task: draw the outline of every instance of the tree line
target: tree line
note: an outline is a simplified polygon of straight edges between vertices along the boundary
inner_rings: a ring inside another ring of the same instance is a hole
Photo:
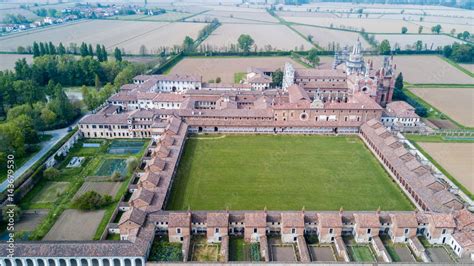
[[[93,57],[95,56],[99,62],[108,61],[108,53],[104,45],[97,44],[94,51],[92,44],[87,44],[83,41],[79,47],[77,44],[71,43],[67,49],[61,41],[57,46],[50,42],[38,42],[34,41],[32,46],[25,47],[21,46],[17,47],[17,52],[23,54],[31,54],[35,57],[46,55],[63,55],[67,54],[78,55],[85,57],[89,56]],[[113,54],[115,61],[122,61],[123,59],[124,52],[116,47]]]

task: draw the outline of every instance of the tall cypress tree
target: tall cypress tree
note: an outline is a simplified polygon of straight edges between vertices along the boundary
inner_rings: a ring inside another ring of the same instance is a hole
[[[39,46],[37,42],[34,42],[33,45],[33,57],[37,57],[40,56],[40,50]]]
[[[96,53],[97,59],[100,63],[101,62],[103,61],[102,50],[101,52],[101,47],[98,43],[96,46]]]
[[[114,56],[116,61],[121,62],[122,60],[122,54],[120,50],[119,48],[118,50],[117,46],[114,51]]]
[[[46,54],[46,50],[44,44],[45,43],[40,42],[39,45],[40,56],[42,56]]]
[[[91,44],[89,44],[88,49],[88,55],[90,56],[94,56],[93,48]]]
[[[58,54],[60,55],[64,55],[66,52],[66,50],[63,44],[61,42],[58,47]]]
[[[49,54],[53,54],[52,55],[56,54],[56,49],[53,43],[51,42],[50,41],[48,45],[49,49]]]
[[[102,53],[103,61],[108,61],[108,55],[104,45],[102,45]]]
[[[89,53],[88,52],[87,46],[84,42],[82,43],[81,44],[80,49],[80,53],[82,57],[84,57],[88,56]]]

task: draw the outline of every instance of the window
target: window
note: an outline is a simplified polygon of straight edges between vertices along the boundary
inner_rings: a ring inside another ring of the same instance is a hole
[[[368,228],[367,230],[367,234],[370,234],[371,232],[371,228]]]
[[[177,234],[181,234],[181,228],[177,228],[176,231]]]
[[[404,233],[407,234],[409,233],[409,229],[407,228],[405,228]]]
[[[253,233],[257,233],[257,228],[254,228],[253,231]]]
[[[296,233],[296,229],[294,228],[292,228],[291,231],[292,234],[295,234]]]
[[[331,227],[329,230],[329,234],[332,234],[333,233],[333,229]]]
[[[444,229],[442,230],[442,234],[446,234],[446,231],[448,230]]]
[[[219,233],[219,228],[215,228],[215,233]]]

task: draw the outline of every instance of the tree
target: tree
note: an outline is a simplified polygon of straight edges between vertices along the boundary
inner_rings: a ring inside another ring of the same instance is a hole
[[[379,47],[379,53],[385,55],[386,55],[390,54],[391,48],[389,41],[386,39],[384,39],[381,43]]]
[[[466,40],[470,39],[470,33],[468,31],[464,31],[462,34],[462,39]]]
[[[35,41],[33,44],[33,57],[36,57],[40,56],[40,49],[38,43]]]
[[[45,46],[41,41],[39,44],[40,56],[42,56],[46,54],[47,54],[47,52],[45,48]]]
[[[16,205],[4,205],[6,206],[2,207],[2,219],[5,223],[9,223],[10,221],[10,219],[12,219],[17,222],[20,220],[22,213],[22,212],[21,208]]]
[[[124,180],[124,177],[119,173],[121,172],[116,171],[115,170],[111,176],[111,181],[116,182],[120,182]]]
[[[110,195],[106,195],[104,196],[100,194],[95,191],[88,191],[74,200],[73,205],[74,203],[74,206],[81,210],[95,210],[100,209],[112,203],[113,201],[112,197]]]
[[[443,27],[439,24],[436,25],[431,28],[432,33],[435,33],[440,34],[442,28]]]
[[[307,56],[306,57],[308,61],[310,61],[313,66],[317,66],[319,64],[320,60],[317,50],[315,48],[311,48],[313,49],[310,49]]]
[[[404,34],[408,32],[408,28],[404,26],[403,28],[402,26],[401,33]]]
[[[139,163],[138,159],[135,157],[129,157],[126,162],[127,164],[127,170],[129,173],[133,173],[134,170],[138,167]]]
[[[102,54],[102,50],[100,44],[97,44],[96,47],[96,56],[98,61],[100,62],[104,61],[103,58]]]
[[[312,43],[313,37],[314,39],[313,35],[309,34],[307,37],[308,41]]]
[[[421,34],[423,30],[423,26],[419,26],[418,29],[418,34]]]
[[[50,167],[43,171],[43,177],[47,179],[48,180],[53,180],[60,176],[61,172],[57,168],[53,167]]]
[[[217,83],[221,83],[221,78],[219,77],[217,77],[215,81]]]
[[[147,49],[145,45],[141,45],[139,49],[139,54],[142,55],[146,55],[147,53]]]
[[[273,73],[272,78],[272,86],[275,87],[282,87],[283,73],[281,69],[278,69]]]
[[[80,55],[83,57],[85,57],[89,55],[89,52],[86,44],[83,42],[82,44],[81,42],[80,51]]]
[[[90,56],[94,56],[94,53],[93,48],[91,44],[89,44],[88,49],[88,55]]]
[[[61,43],[63,42],[59,43],[58,49],[58,53],[59,55],[63,55],[66,54],[66,50],[63,44]]]
[[[102,52],[101,50],[102,56],[103,61],[108,61],[108,54],[106,50],[104,45],[100,46],[102,47]]]
[[[443,52],[443,56],[445,56],[447,58],[451,57],[453,50],[451,46],[452,45],[446,45],[445,47],[444,45]]]
[[[245,34],[241,34],[238,39],[238,44],[240,49],[241,49],[246,53],[250,51],[251,47],[254,43],[254,41],[250,35]]]
[[[182,48],[184,52],[190,52],[194,51],[194,41],[191,37],[187,36],[186,36],[183,42]]]
[[[117,46],[114,51],[114,56],[116,61],[121,62],[122,60],[122,54],[120,50],[119,48],[118,50]]]
[[[49,49],[48,47],[49,54],[53,55],[56,54],[56,49],[53,43],[51,42],[50,41],[48,45]]]
[[[415,43],[415,47],[416,51],[421,51],[423,47],[423,42],[420,40],[419,40]]]
[[[42,121],[45,125],[50,125],[54,123],[57,117],[56,114],[47,107],[45,107],[41,109],[41,112],[40,117]]]

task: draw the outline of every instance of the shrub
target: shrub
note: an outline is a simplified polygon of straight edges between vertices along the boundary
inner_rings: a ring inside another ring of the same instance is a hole
[[[258,243],[253,243],[251,244],[250,245],[250,253],[251,261],[260,261],[261,259],[260,252],[260,248]]]
[[[134,170],[138,167],[139,163],[138,159],[135,157],[129,157],[126,162],[127,164],[127,170],[129,173],[129,174],[133,173]]]
[[[151,261],[182,261],[182,259],[181,244],[177,243],[171,243],[165,238],[159,238],[154,241],[154,242],[152,246],[148,260]]]
[[[2,208],[2,220],[6,223],[8,223],[11,216],[12,217],[13,215],[14,221],[19,221],[21,216],[22,212],[21,208],[15,205],[7,205]]]
[[[95,210],[100,209],[112,203],[113,201],[111,196],[109,195],[102,195],[94,191],[88,191],[76,199],[74,202],[75,207],[82,210]]]
[[[115,170],[111,176],[111,181],[116,182],[120,182],[124,180],[124,177],[119,173],[121,172],[116,171]]]
[[[43,174],[44,175],[42,176],[48,180],[53,180],[60,176],[61,172],[57,168],[51,167],[44,170]]]

